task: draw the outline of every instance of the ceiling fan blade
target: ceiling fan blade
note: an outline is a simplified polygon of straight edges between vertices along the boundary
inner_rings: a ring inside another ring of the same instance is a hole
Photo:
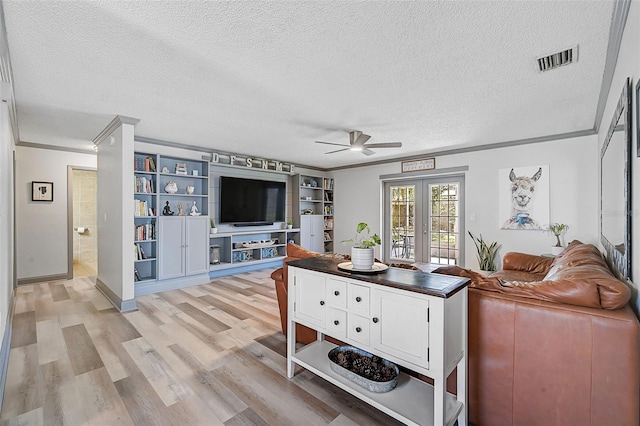
[[[400,142],[390,142],[388,143],[379,143],[366,145],[366,147],[371,148],[398,148],[402,147],[402,143]]]
[[[365,147],[361,152],[366,155],[369,156],[375,154],[375,152]]]
[[[349,145],[333,143],[326,142],[320,141],[315,141],[315,143],[330,145],[340,146],[349,147]]]
[[[356,146],[361,146],[365,144],[371,137],[370,135],[367,135],[363,133],[361,133],[354,142],[353,145]]]
[[[333,151],[327,152],[324,154],[330,154],[339,152],[343,151],[350,150],[350,148],[344,148],[342,149],[335,150]]]

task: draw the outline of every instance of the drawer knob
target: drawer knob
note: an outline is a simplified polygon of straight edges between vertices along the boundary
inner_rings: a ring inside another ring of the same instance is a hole
[[[358,334],[359,333],[362,331],[361,327],[356,327],[355,330]]]
[[[339,296],[340,292],[336,290],[335,292],[334,290],[334,295],[337,296]]]
[[[362,298],[359,296],[355,298],[356,302],[361,302]]]
[[[322,306],[326,303],[325,302],[321,300],[320,303],[321,307]]]
[[[379,319],[376,317],[375,317],[371,320],[375,323],[378,323]]]
[[[334,325],[337,325],[335,326],[339,325],[339,321],[338,320],[334,320]]]

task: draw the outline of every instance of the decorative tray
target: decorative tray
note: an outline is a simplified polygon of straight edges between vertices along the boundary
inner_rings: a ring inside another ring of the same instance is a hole
[[[256,248],[267,247],[272,245],[275,244],[275,241],[271,240],[267,241],[255,242],[247,242],[241,243],[241,247],[244,248]]]
[[[338,269],[344,271],[348,272],[361,273],[365,274],[367,273],[372,274],[384,272],[390,267],[384,263],[374,262],[372,269],[360,269],[354,268],[352,262],[348,262],[344,262],[337,265]]]
[[[372,392],[381,393],[390,391],[396,387],[398,382],[399,369],[394,363],[374,355],[361,349],[351,346],[340,346],[329,351],[328,356],[331,370],[336,373]],[[366,376],[371,377],[371,379],[357,373],[360,372]]]

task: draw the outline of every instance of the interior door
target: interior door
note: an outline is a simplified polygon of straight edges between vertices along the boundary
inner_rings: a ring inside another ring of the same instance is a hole
[[[392,262],[448,264],[462,265],[464,249],[464,176],[448,176],[397,181],[385,183],[384,200],[384,258]]]

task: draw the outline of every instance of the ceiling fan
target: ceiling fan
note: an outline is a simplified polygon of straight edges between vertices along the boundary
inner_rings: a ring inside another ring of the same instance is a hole
[[[326,154],[330,154],[348,150],[355,151],[359,151],[366,155],[373,155],[375,152],[370,149],[373,148],[398,148],[402,147],[402,142],[375,143],[373,144],[367,144],[367,141],[372,137],[359,131],[354,130],[349,132],[350,137],[350,141],[349,145],[319,141],[315,141],[315,143],[345,147],[332,151],[324,153]]]

